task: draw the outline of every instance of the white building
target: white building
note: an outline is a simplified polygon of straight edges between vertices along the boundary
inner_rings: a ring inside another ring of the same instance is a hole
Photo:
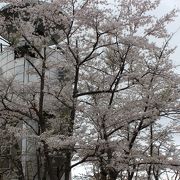
[[[36,73],[32,73],[32,69],[33,69],[29,62],[27,61],[30,61],[34,63],[34,64],[38,64],[38,59],[30,57],[25,55],[24,57],[16,57],[16,52],[14,51],[16,50],[11,47],[7,46],[3,46],[0,53],[0,76],[3,77],[15,79],[13,80],[21,85],[25,85],[32,82],[36,82],[39,83],[39,78],[37,74]],[[36,140],[35,140],[30,136],[32,136],[33,132],[25,123],[18,125],[21,126],[25,131],[27,128],[30,133],[29,135],[30,137],[26,136],[22,138],[21,142],[19,142],[19,146],[21,153],[21,157],[24,175],[27,180],[32,180],[35,175],[33,172],[36,172],[37,166],[36,162],[37,157],[36,152],[37,151],[36,144]],[[48,58],[48,62],[52,64],[54,63],[55,64],[57,60],[59,60],[61,56],[59,52],[49,48],[49,52],[50,56]],[[57,72],[58,69],[53,66],[49,69],[46,74],[48,79],[52,79],[56,77],[57,77]],[[7,165],[7,159],[0,158],[0,162],[6,161],[5,167],[1,167],[1,165],[0,164],[0,169],[6,170],[6,169],[10,168],[10,165]],[[33,126],[36,130],[38,125],[29,119],[27,121],[29,125]],[[6,177],[5,180],[11,180]],[[30,176],[30,172],[32,173]],[[38,179],[34,178],[34,180]],[[2,146],[1,149],[3,148]]]

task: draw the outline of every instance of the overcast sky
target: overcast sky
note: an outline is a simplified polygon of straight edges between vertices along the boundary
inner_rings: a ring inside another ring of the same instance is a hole
[[[174,54],[175,55],[171,55],[173,56],[171,57],[173,61],[176,65],[180,65],[180,13],[179,11],[178,15],[179,15],[176,19],[175,22],[171,23],[168,27],[168,29],[170,32],[174,32],[177,31],[173,38],[172,39],[170,44],[172,45],[170,46],[178,46]],[[157,9],[159,10],[158,13],[162,14],[169,11],[170,10],[174,8],[179,8],[180,10],[180,0],[161,0],[161,4],[159,8]],[[180,69],[179,67],[178,69]]]
[[[177,46],[177,48],[175,52],[171,57],[172,61],[173,59],[174,64],[179,65],[180,65],[180,13],[179,11],[178,15],[179,15],[176,19],[174,23],[173,21],[168,27],[168,30],[173,33],[173,32],[177,31],[173,38],[172,39],[170,44],[172,47]],[[161,3],[156,12],[158,16],[160,16],[174,8],[176,8],[180,9],[180,0],[161,0]],[[109,0],[109,2],[113,1],[114,0]],[[180,66],[179,68],[178,67],[180,73]]]
[[[171,57],[172,60],[175,65],[179,65],[179,67],[177,67],[177,71],[180,75],[180,11],[178,14],[178,17],[176,17],[174,22],[171,23],[168,27],[169,32],[173,32],[172,33],[176,32],[171,41],[170,44],[173,47],[177,46],[177,48],[175,52]],[[180,9],[180,0],[161,0],[161,3],[156,12],[158,16],[160,16],[169,11],[173,9],[173,8]],[[175,143],[178,145],[180,145],[180,134],[176,134],[174,135]],[[163,124],[164,124],[164,119],[163,122],[162,120]]]

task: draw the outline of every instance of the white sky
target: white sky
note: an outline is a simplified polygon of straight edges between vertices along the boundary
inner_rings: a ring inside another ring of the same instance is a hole
[[[178,46],[177,47],[177,49],[176,49],[174,54],[171,57],[172,60],[175,65],[179,65],[179,67],[177,67],[177,73],[180,74],[180,11],[178,14],[178,17],[175,18],[175,21],[168,25],[168,28],[169,32],[173,33],[176,32],[171,40],[170,45],[172,47]],[[180,10],[180,0],[161,0],[161,3],[156,12],[158,16],[160,16],[175,8]],[[180,134],[176,134],[177,135],[174,135],[175,144],[180,145]],[[164,125],[164,122],[163,123]]]
[[[173,47],[177,46],[177,48],[175,52],[171,57],[175,65],[180,65],[180,16],[180,12],[177,14],[179,15],[176,19],[174,23],[173,21],[168,27],[169,32],[173,32],[172,33],[176,32],[176,33],[169,44]],[[174,8],[179,9],[180,11],[180,0],[161,0],[161,3],[156,12],[157,16],[160,16],[173,9]],[[115,0],[108,0],[110,2]],[[180,73],[180,66],[178,69]]]
[[[173,61],[176,65],[180,65],[180,13],[179,11],[178,15],[179,15],[176,19],[174,23],[173,21],[168,27],[168,29],[170,32],[174,32],[177,31],[173,38],[172,39],[170,44],[173,48],[173,46],[178,46],[175,52],[172,56],[173,57],[171,57]],[[160,11],[157,11],[161,14],[165,13],[174,8],[176,8],[180,9],[180,0],[161,0],[161,4],[159,8],[157,9]],[[180,69],[179,67],[178,69]]]

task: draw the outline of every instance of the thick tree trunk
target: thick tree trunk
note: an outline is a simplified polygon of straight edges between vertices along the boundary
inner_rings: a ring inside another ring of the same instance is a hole
[[[107,180],[116,180],[118,175],[118,174],[119,173],[114,170],[110,170],[109,173],[109,179]]]
[[[44,146],[44,150],[45,162],[44,163],[45,167],[44,168],[46,169],[44,170],[48,172],[49,180],[55,180],[55,178],[53,172],[53,168],[51,160],[49,157],[48,151],[48,147],[45,143]]]
[[[42,164],[41,159],[40,147],[39,149],[38,147],[36,156],[37,160],[37,176],[38,180],[41,180],[41,168]]]
[[[107,180],[107,173],[103,171],[101,173],[100,171],[100,176],[99,180]]]
[[[66,154],[65,167],[65,180],[70,180],[71,174],[71,167],[70,169],[71,163],[71,152],[67,152]]]

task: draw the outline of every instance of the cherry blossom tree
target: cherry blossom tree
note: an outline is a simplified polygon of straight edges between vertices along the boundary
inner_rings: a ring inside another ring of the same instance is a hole
[[[172,36],[167,32],[166,25],[174,20],[177,11],[173,10],[159,18],[151,14],[158,6],[160,1],[147,0],[127,1],[118,0],[114,2],[115,6],[111,6],[104,0],[100,1],[88,0],[55,0],[50,3],[46,2],[30,3],[7,0],[8,5],[0,11],[0,34],[9,41],[10,47],[14,50],[16,58],[24,57],[30,67],[26,72],[34,80],[26,83],[20,83],[15,76],[1,78],[0,96],[1,102],[1,117],[6,134],[19,140],[23,137],[27,130],[22,130],[16,125],[20,123],[26,124],[34,140],[38,145],[36,150],[37,160],[37,169],[34,178],[46,180],[47,176],[50,180],[59,179],[64,175],[65,180],[69,180],[71,169],[79,165],[90,164],[94,169],[95,178],[100,180],[133,179],[159,179],[162,173],[170,169],[175,172],[180,164],[178,157],[174,160],[175,145],[172,153],[168,138],[170,131],[166,131],[162,128],[157,128],[158,121],[164,117],[173,119],[179,110],[179,93],[178,89],[179,77],[173,70],[173,65],[170,58],[175,49],[168,46]],[[25,179],[22,168],[16,168],[21,175],[21,179]],[[52,168],[54,161],[57,161],[56,174]],[[22,41],[24,49],[18,50]],[[86,175],[86,179],[92,177],[92,173]],[[172,129],[178,126],[173,124]],[[24,166],[20,162],[20,167]],[[27,119],[31,120],[32,124]]]

